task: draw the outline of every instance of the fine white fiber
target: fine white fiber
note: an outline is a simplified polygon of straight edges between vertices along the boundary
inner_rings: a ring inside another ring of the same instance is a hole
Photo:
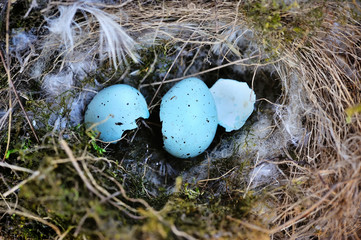
[[[14,51],[15,53],[20,54],[22,50],[23,51],[28,49],[32,43],[34,43],[37,39],[37,37],[33,34],[30,32],[26,32],[20,29],[12,29],[12,35],[11,42],[10,51]]]
[[[235,64],[231,66],[232,70],[236,73],[242,74],[251,69],[246,65],[248,64],[260,59],[261,59],[261,46],[259,46],[255,40],[255,36],[253,31],[245,27],[238,26],[236,27],[229,28],[223,32],[220,36],[221,41],[217,44],[213,45],[211,49],[214,54],[220,56],[217,64],[221,65],[224,59],[245,59],[245,61],[240,64]],[[270,71],[271,66],[264,66],[261,68]],[[263,58],[267,57],[265,54]]]
[[[127,55],[135,62],[138,62],[138,56],[135,52],[136,48],[136,44],[132,38],[126,33],[117,21],[117,16],[112,15],[92,5],[91,2],[80,1],[68,6],[59,6],[59,17],[47,20],[49,24],[49,29],[55,39],[60,36],[61,41],[64,45],[66,54],[71,54],[75,48],[80,48],[87,37],[91,35],[90,25],[94,20],[99,26],[99,39],[94,48],[94,55],[99,53],[100,59],[98,60],[103,60],[103,56],[107,56],[112,62],[114,67],[117,68],[119,62],[127,62]],[[77,22],[75,18],[77,12],[81,12],[86,20],[82,22]],[[87,16],[87,13],[92,15],[94,18]]]
[[[69,69],[63,69],[62,71],[56,74],[49,74],[45,76],[43,82],[42,87],[46,94],[52,97],[57,97],[66,92],[71,90],[74,84],[73,77],[73,72]]]
[[[68,126],[75,126],[82,122],[85,107],[96,93],[99,87],[98,81],[94,80],[94,87],[87,84],[83,87],[79,87],[84,78],[96,70],[96,65],[90,61],[85,60],[83,61],[79,61],[68,63],[58,74],[49,74],[44,77],[42,88],[48,97],[48,100],[53,104],[52,109],[59,109],[59,111],[53,114],[48,123],[52,126],[62,129]]]
[[[244,131],[235,136],[234,145],[238,147],[238,155],[240,156],[239,160],[242,161],[245,159],[251,159],[253,163],[256,159],[269,159],[284,155],[283,150],[287,148],[289,140],[289,136],[279,129],[275,124],[273,118],[273,111],[266,111],[257,114],[257,118],[256,122],[252,125],[249,131]]]
[[[166,40],[168,41],[177,38],[188,39],[189,40],[192,36],[196,38],[196,37],[202,36],[206,37],[207,34],[198,26],[196,24],[187,22],[183,23],[179,22],[177,23],[165,22],[161,22],[157,23],[152,21],[148,22],[141,22],[141,29],[152,29],[151,31],[143,31],[141,35],[137,39],[137,41],[146,47],[150,47],[159,44],[159,40]],[[153,29],[156,29],[155,32]]]
[[[277,183],[277,179],[280,170],[278,169],[277,165],[270,163],[266,162],[262,162],[259,164],[250,172],[248,182],[249,189],[253,189],[261,185],[267,184],[268,185],[273,183]]]
[[[76,126],[82,122],[85,108],[94,96],[96,93],[96,88],[87,87],[82,91],[75,94],[71,92],[64,93],[62,98],[57,98],[51,97],[48,101],[52,100],[53,102],[52,108],[57,110],[53,112],[50,117],[48,123],[51,126],[53,126],[53,130],[59,130],[67,128]]]
[[[73,19],[78,9],[77,4],[73,4],[75,5],[65,6],[59,6],[58,8],[60,15],[58,18],[52,19],[47,19],[47,20],[49,24],[49,31],[55,35],[59,35],[62,41],[65,45],[67,49],[72,50],[74,46],[74,42],[75,28],[76,26],[77,30],[81,31],[81,28]]]
[[[35,62],[34,63],[31,68],[30,70],[29,68],[29,74],[30,78],[35,79],[41,79],[41,77],[43,73],[46,66],[46,62],[42,59]]]
[[[76,126],[82,122],[84,117],[84,112],[87,105],[89,103],[96,93],[96,89],[88,86],[84,90],[77,94],[77,96],[72,100],[70,108],[71,110],[69,118],[69,122],[70,126]]]
[[[254,34],[252,30],[245,28],[241,28],[238,26],[236,27],[230,28],[221,33],[220,39],[222,40],[218,43],[212,46],[212,50],[216,55],[225,56],[230,53],[240,56],[245,54],[250,55],[254,54],[252,50],[251,50],[254,44],[252,40],[254,38]]]
[[[89,59],[84,58],[84,56],[87,56],[86,53],[80,53],[82,52],[75,54],[75,60],[71,62],[68,63],[69,68],[71,69],[73,73],[75,78],[79,80],[83,80],[85,78],[90,74],[94,73],[95,72],[97,68],[97,64]]]
[[[243,161],[247,159],[254,159],[257,155],[260,159],[267,158],[272,158],[282,154],[282,148],[286,145],[284,138],[276,129],[273,119],[273,112],[264,111],[263,113],[258,113],[251,119],[254,123],[249,126],[245,126],[246,129],[243,128],[239,131],[235,131],[232,138],[222,139],[219,145],[210,154],[211,158],[220,159],[225,158],[229,158],[235,155],[239,156],[238,160]]]
[[[285,96],[287,96],[286,103],[281,105],[276,105],[275,112],[277,116],[280,121],[280,129],[283,129],[284,134],[288,135],[289,143],[295,146],[297,146],[306,140],[309,133],[307,133],[302,123],[302,118],[305,114],[311,107],[307,105],[307,101],[305,99],[306,94],[303,89],[298,82],[300,82],[295,74],[291,74],[283,80],[285,81],[289,81],[288,88],[285,87]]]
[[[276,157],[282,155],[282,150],[286,143],[281,133],[275,129],[275,127],[273,120],[273,112],[269,112],[265,111],[265,113],[260,113],[251,120],[253,123],[246,128],[248,129],[242,129],[238,131],[235,131],[231,137],[222,139],[216,148],[213,149],[202,163],[196,166],[183,175],[183,180],[192,182],[201,180],[207,178],[208,171],[204,171],[204,168],[213,168],[212,162],[224,159],[233,158],[235,167],[247,161],[252,163],[258,159],[271,159]]]
[[[38,39],[35,35],[30,32],[26,32],[21,29],[12,29],[12,35],[10,49],[9,48],[11,55],[12,55],[16,58],[19,63],[21,67],[20,72],[23,72],[25,66],[28,62],[31,57],[36,55],[35,54],[35,48],[33,44]]]

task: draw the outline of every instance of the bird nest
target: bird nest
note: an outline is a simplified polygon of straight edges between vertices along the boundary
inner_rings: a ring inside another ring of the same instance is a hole
[[[330,1],[319,3],[311,1],[153,1],[124,1],[117,3],[106,1],[78,2],[26,1],[19,0],[1,4],[1,36],[0,149],[2,154],[0,190],[1,233],[5,238],[108,239],[296,239],[303,238],[358,239],[360,228],[361,119],[360,115],[361,91],[360,6],[356,1]],[[158,111],[161,98],[176,82],[189,77],[199,77],[210,87],[218,78],[230,78],[247,83],[256,92],[257,100],[254,113],[241,130],[229,133],[219,129],[213,143],[204,154],[189,160],[182,160],[171,157],[162,148]],[[150,120],[138,122],[138,129],[130,131],[116,144],[103,143],[82,124],[85,107],[98,90],[115,83],[126,83],[140,90],[146,98],[151,115]]]

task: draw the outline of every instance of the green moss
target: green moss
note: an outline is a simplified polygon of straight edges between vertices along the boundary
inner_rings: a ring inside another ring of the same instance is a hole
[[[216,233],[221,230],[226,232],[230,231],[234,237],[237,233],[231,228],[236,227],[239,232],[243,228],[235,225],[226,217],[231,216],[237,218],[244,218],[249,214],[253,203],[256,199],[251,195],[244,197],[237,193],[223,194],[215,196],[212,194],[206,194],[203,189],[196,187],[192,190],[193,194],[190,200],[189,196],[190,188],[185,184],[183,189],[179,194],[172,197],[163,210],[166,212],[166,218],[180,229],[199,238],[204,239],[211,235]]]
[[[142,47],[139,54],[141,58],[142,61],[140,65],[139,64],[139,69],[138,73],[139,79],[141,79],[146,76],[149,71],[151,71],[151,73],[150,78],[159,74],[160,73],[165,73],[168,69],[169,66],[171,62],[168,57],[171,53],[168,45],[166,41],[162,41],[158,43],[158,44],[148,48],[144,47]],[[157,64],[161,65],[159,66],[161,67],[154,66],[152,66]]]
[[[45,236],[48,236],[49,229],[45,226],[41,224],[39,224],[35,221],[30,221],[27,218],[13,214],[13,215],[9,216],[7,215],[3,216],[3,222],[11,223],[12,226],[17,226],[12,229],[11,235],[9,235],[9,239],[43,239],[47,237]]]
[[[54,164],[54,160],[67,158],[62,149],[58,149],[54,152],[50,146],[47,148],[43,148],[35,153],[28,152],[24,157],[24,160],[33,159],[39,161],[37,169],[41,172],[41,177],[35,179],[22,187],[18,195],[20,205],[37,215],[41,217],[51,219],[52,222],[63,231],[74,225],[78,224],[87,212],[91,212],[89,219],[101,219],[101,221],[97,222],[99,229],[106,229],[106,225],[109,217],[112,216],[112,219],[127,219],[113,207],[103,203],[100,203],[96,196],[87,189],[74,168],[71,163]],[[82,231],[90,236],[95,235],[94,226],[85,224]],[[17,231],[24,237],[28,237],[28,228],[21,228]],[[73,150],[75,155],[82,150],[79,145]],[[54,234],[49,228],[45,236],[50,236]],[[101,182],[102,178],[96,177]],[[27,166],[27,162],[21,164]],[[41,239],[39,234],[36,238]],[[49,141],[54,141],[54,139],[49,139]],[[96,165],[89,165],[95,167]]]
[[[135,220],[124,213],[108,202],[103,202],[88,189],[70,161],[55,163],[55,161],[69,159],[63,149],[59,148],[58,139],[49,136],[42,139],[41,149],[28,139],[23,139],[14,145],[18,150],[10,155],[11,160],[15,160],[14,164],[41,172],[41,177],[29,182],[21,188],[18,194],[18,201],[20,205],[39,217],[47,219],[58,227],[63,232],[71,228],[68,239],[85,237],[95,240],[100,233],[105,239],[126,239],[125,235],[133,239],[143,239],[147,237],[151,239],[177,239],[170,226],[174,224],[180,229],[194,236],[203,238],[209,234],[216,234],[219,230],[232,232],[232,234],[244,234],[243,228],[226,217],[231,216],[238,218],[248,218],[252,204],[258,199],[249,193],[243,197],[242,184],[235,184],[234,179],[228,175],[206,185],[199,185],[191,183],[177,183],[177,190],[173,193],[159,187],[159,194],[155,196],[148,195],[144,187],[150,189],[151,184],[139,174],[123,169],[116,160],[111,164],[106,161],[94,161],[88,152],[89,159],[84,162],[94,178],[95,182],[111,193],[117,192],[117,187],[113,181],[122,184],[130,197],[145,199],[149,205],[158,210],[160,215],[156,216],[150,211],[140,204],[126,200],[120,194],[119,199],[130,206],[140,209],[140,215],[147,217],[143,220]],[[18,238],[25,238],[44,239],[55,236],[52,229],[35,221],[15,216],[15,221],[10,221],[8,217],[0,221],[12,225],[17,224],[25,227],[17,228],[15,233]],[[67,141],[75,156],[84,156],[85,149],[91,150],[92,155],[97,153],[89,144],[89,137],[83,132],[82,126],[64,132],[63,135],[75,136]],[[210,177],[215,178],[234,167],[235,155],[227,159],[220,159],[214,163],[216,171],[210,171]],[[13,184],[29,177],[28,173],[21,174],[10,171],[4,171],[4,177],[11,180]],[[216,193],[218,186],[227,186],[228,190],[224,193]],[[83,222],[76,237],[72,236],[80,222]],[[242,165],[234,172],[241,177],[242,171]],[[12,197],[7,201],[11,202],[16,200]]]
[[[297,1],[287,4],[283,1],[271,0],[251,0],[244,4],[241,11],[249,22],[262,37],[262,43],[268,52],[278,55],[285,44],[291,44],[297,42],[304,44],[310,34],[312,34],[315,29],[319,29],[324,20],[325,4],[325,0],[316,2],[306,3],[299,5]]]
[[[346,121],[347,123],[351,123],[351,119],[353,115],[359,114],[361,111],[361,104],[357,104],[355,105],[350,107],[345,110],[347,116]]]

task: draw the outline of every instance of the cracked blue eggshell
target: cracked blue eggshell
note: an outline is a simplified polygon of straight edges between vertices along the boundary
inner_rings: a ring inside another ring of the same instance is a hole
[[[240,82],[235,80],[229,79],[219,79],[210,89],[216,104],[218,114],[219,124],[220,125],[225,128],[226,132],[240,129],[245,123],[252,113],[254,109],[254,105],[256,100],[256,96],[253,90],[244,82]]]
[[[218,123],[216,106],[212,95],[205,83],[199,79],[195,78],[188,78],[179,82],[170,89],[162,98],[160,109],[160,119],[162,122],[162,127],[163,141],[165,150],[174,156],[180,158],[187,158],[194,157],[204,152],[209,146],[213,140],[215,135]]]
[[[85,114],[84,121],[87,127],[95,125],[94,130],[98,131],[100,134],[99,138],[103,141],[108,142],[115,142],[120,139],[125,131],[137,128],[136,120],[139,118],[149,118],[149,113],[146,101],[142,94],[136,89],[128,85],[122,84],[118,84],[103,89],[94,97],[88,106]]]

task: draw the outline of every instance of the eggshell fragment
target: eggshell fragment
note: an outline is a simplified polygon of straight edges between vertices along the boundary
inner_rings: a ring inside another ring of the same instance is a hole
[[[189,78],[183,80],[172,87],[163,97],[160,108],[160,119],[162,122],[162,129],[164,146],[165,150],[174,156],[180,158],[188,158],[197,156],[206,150],[211,143],[215,135],[218,123],[216,106],[213,97],[205,83],[199,79],[195,78]]]
[[[219,79],[210,89],[216,104],[219,122],[219,125],[223,126],[227,132],[240,129],[244,125],[246,121],[252,113],[254,109],[254,104],[256,100],[256,96],[253,90],[248,87],[247,83],[229,79]]]
[[[95,130],[99,131],[100,135],[100,139],[106,142],[111,142],[119,140],[125,131],[137,128],[136,120],[139,118],[149,118],[149,113],[146,101],[142,94],[136,89],[128,85],[122,84],[118,84],[102,89],[91,101],[86,110],[84,120],[85,124],[89,127],[95,124]]]

